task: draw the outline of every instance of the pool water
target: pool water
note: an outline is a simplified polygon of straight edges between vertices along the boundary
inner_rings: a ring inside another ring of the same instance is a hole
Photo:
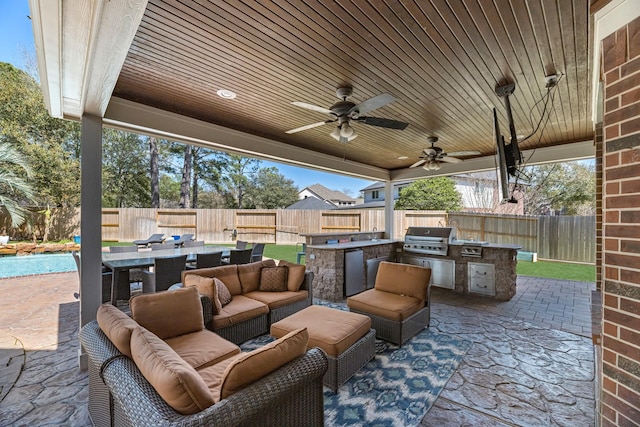
[[[0,278],[5,278],[39,274],[77,271],[76,265],[72,255],[68,253],[62,254],[40,254],[21,256],[8,256],[0,257]]]

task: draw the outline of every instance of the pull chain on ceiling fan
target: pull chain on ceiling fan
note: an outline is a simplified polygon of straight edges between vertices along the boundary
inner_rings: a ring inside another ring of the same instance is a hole
[[[395,101],[394,97],[387,93],[381,94],[357,104],[346,100],[352,93],[352,87],[341,87],[336,90],[336,96],[342,100],[329,107],[329,109],[302,102],[291,102],[296,106],[329,115],[329,119],[324,121],[307,125],[287,131],[287,135],[306,130],[330,123],[337,123],[337,125],[329,135],[343,144],[357,138],[354,128],[350,125],[352,121],[383,128],[403,130],[407,127],[408,123],[398,121],[390,119],[367,116],[362,115]]]

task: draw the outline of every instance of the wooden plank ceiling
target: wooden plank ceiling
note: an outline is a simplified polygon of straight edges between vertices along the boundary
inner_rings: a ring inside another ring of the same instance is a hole
[[[520,144],[523,150],[592,139],[590,71],[588,0],[360,0],[346,1],[284,0],[264,1],[150,0],[118,81],[113,95],[308,149],[391,170],[407,167],[416,161],[431,134],[439,137],[438,145],[448,152],[476,150],[485,155],[494,155],[492,108],[498,108],[503,133],[509,134],[503,100],[495,95],[495,86],[514,81],[517,91],[510,97],[517,134],[527,135],[534,130],[542,111],[546,74],[563,75],[550,100],[551,114],[533,137]],[[347,85],[353,87],[352,101],[358,103],[385,92],[397,97],[397,101],[366,114],[410,123],[406,130],[390,130],[355,122],[357,138],[344,145],[329,137],[334,125],[328,124],[293,134],[284,131],[328,119],[326,115],[291,105],[296,100],[327,108],[336,102],[335,88]],[[234,91],[238,98],[228,101],[215,94],[221,88]]]

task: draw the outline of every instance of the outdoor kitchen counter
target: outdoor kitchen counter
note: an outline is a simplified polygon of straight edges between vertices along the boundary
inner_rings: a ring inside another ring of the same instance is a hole
[[[403,241],[388,239],[369,239],[348,241],[342,243],[320,244],[311,244],[306,247],[306,268],[314,273],[313,289],[314,297],[332,301],[344,301],[346,293],[345,278],[345,268],[351,272],[355,272],[355,283],[351,282],[349,288],[355,286],[359,292],[371,286],[372,272],[377,271],[376,266],[383,260],[396,261],[397,257],[402,251]],[[361,252],[362,257],[352,258],[354,251]],[[349,266],[345,263],[345,259],[351,259]],[[365,237],[360,233],[354,237],[359,238]]]

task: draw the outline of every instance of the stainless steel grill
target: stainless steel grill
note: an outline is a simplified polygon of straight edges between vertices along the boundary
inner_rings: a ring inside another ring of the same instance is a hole
[[[409,255],[413,254],[420,255],[435,255],[446,256],[448,253],[448,247],[456,238],[456,228],[452,227],[409,227],[404,239],[404,252]]]

